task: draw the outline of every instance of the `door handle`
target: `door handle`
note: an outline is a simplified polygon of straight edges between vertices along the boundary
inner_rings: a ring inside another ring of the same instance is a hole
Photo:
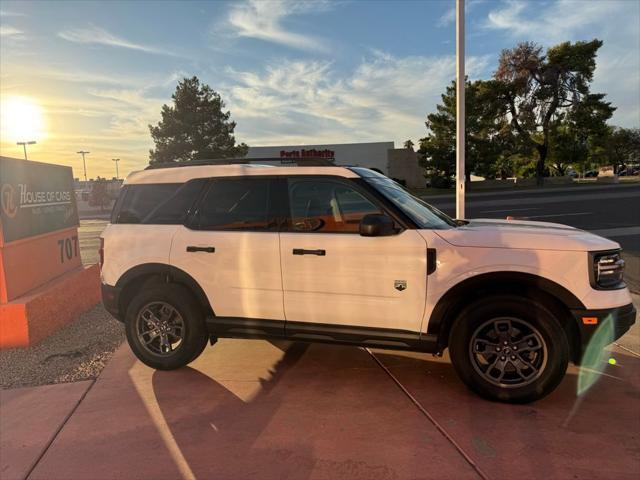
[[[327,252],[323,249],[310,250],[297,248],[294,248],[292,253],[294,254],[292,255],[310,255],[325,256]]]
[[[210,246],[205,247],[193,246],[187,246],[186,249],[187,252],[200,252],[213,253],[215,252],[215,248]]]

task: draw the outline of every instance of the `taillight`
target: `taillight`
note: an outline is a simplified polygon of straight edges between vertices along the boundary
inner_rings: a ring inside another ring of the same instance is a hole
[[[104,239],[102,238],[100,238],[100,246],[98,251],[99,255],[99,264],[100,268],[102,268],[104,264]]]

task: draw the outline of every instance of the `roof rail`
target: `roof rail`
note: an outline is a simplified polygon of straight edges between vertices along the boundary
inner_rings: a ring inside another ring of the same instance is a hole
[[[304,166],[336,166],[334,159],[317,157],[291,158],[271,157],[273,158],[237,158],[215,159],[192,160],[186,161],[175,161],[151,164],[144,169],[146,170],[194,166],[221,165],[244,164],[261,164],[265,162],[277,162],[278,166],[289,166],[293,165]]]

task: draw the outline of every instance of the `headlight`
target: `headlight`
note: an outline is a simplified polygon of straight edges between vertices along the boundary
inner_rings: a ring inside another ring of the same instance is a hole
[[[626,287],[623,280],[624,267],[625,263],[621,256],[621,252],[619,251],[599,252],[595,252],[591,254],[592,261],[591,280],[592,287],[596,289],[614,289]]]

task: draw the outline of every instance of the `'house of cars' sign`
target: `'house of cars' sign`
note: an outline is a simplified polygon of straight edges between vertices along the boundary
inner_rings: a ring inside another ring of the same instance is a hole
[[[72,169],[64,166],[0,157],[0,219],[5,243],[76,226],[79,222],[73,186]]]

